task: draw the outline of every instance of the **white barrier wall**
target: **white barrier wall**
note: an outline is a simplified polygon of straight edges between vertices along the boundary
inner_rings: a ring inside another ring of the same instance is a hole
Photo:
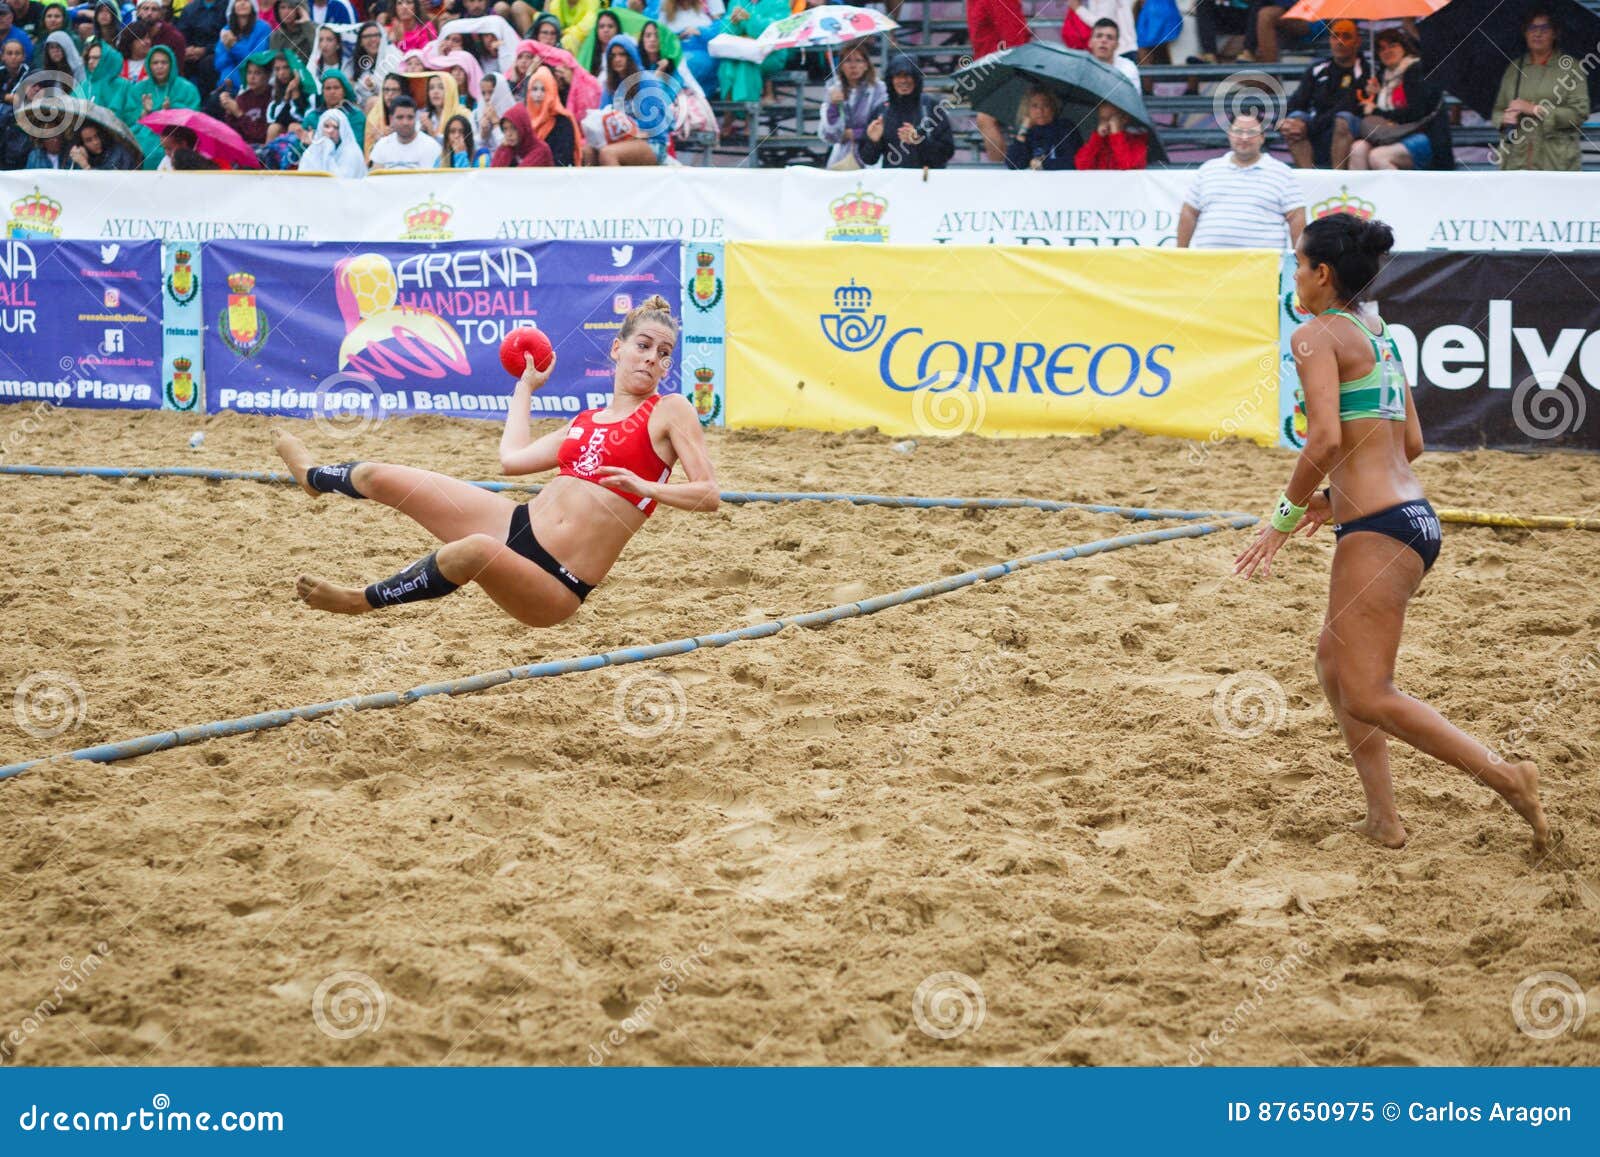
[[[0,172],[0,226],[7,237],[196,242],[223,239],[369,242],[492,239],[714,242],[725,240],[1035,245],[1170,245],[1191,171],[1157,170],[1144,173],[1016,173],[990,170],[829,172],[806,168],[763,170],[676,168],[578,171],[443,170],[346,181],[285,175],[181,173],[85,174],[36,171]],[[1346,207],[1390,222],[1401,250],[1456,249],[1600,250],[1600,173],[1340,173],[1309,171],[1299,174],[1312,217]]]

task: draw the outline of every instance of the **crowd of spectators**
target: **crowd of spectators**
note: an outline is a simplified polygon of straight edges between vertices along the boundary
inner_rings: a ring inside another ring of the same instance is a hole
[[[661,165],[674,153],[674,131],[689,125],[715,128],[712,99],[761,100],[770,74],[784,65],[784,53],[761,56],[750,44],[774,20],[789,15],[789,0],[631,0],[613,7],[598,0],[550,0],[541,7],[519,0],[137,0],[136,5],[109,0],[0,0],[0,168],[147,169],[220,167],[201,155],[216,127],[200,118],[166,115],[146,123],[152,113],[202,113],[235,131],[261,167],[360,177],[375,169]]]
[[[203,112],[236,131],[261,167],[359,176],[380,169],[664,164],[693,133],[719,129],[711,102],[724,101],[723,133],[752,128],[739,111],[772,99],[773,77],[798,63],[793,53],[761,51],[754,42],[772,23],[821,0],[262,0],[87,0],[0,0],[0,167],[88,169],[216,168],[200,138],[211,128],[172,112]],[[1455,161],[1445,93],[1431,81],[1410,22],[1368,28],[1343,19],[1317,30],[1284,20],[1285,0],[1183,0],[1206,60],[1275,60],[1281,37],[1316,35],[1326,54],[1306,68],[1277,124],[1261,123],[1263,141],[1280,140],[1297,167],[1449,170]],[[947,102],[928,94],[917,58],[895,52],[879,76],[882,42],[869,39],[831,53],[818,127],[830,168],[944,168],[958,151]],[[1040,86],[1005,116],[977,114],[981,145],[992,163],[1016,170],[1141,169],[1151,156],[1149,129],[1116,94],[1065,110],[1060,92]],[[1578,169],[1581,127],[1590,113],[1586,83],[1574,83],[1555,15],[1536,2],[1525,20],[1526,53],[1507,64],[1492,116],[1501,138],[1493,156],[1504,169]],[[1150,91],[1139,65],[1166,63],[1186,17],[1177,0],[1066,0],[1060,40],[1126,78],[1125,97]],[[1034,36],[1020,0],[971,0],[965,7],[973,59],[1026,43]],[[50,109],[66,102],[76,111],[65,118]]]

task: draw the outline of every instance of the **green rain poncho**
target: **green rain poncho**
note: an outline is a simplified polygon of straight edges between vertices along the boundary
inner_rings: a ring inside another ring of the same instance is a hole
[[[133,84],[121,76],[124,59],[121,53],[111,45],[101,42],[101,55],[97,65],[84,84],[79,85],[74,94],[109,110],[131,128],[136,122],[139,114],[134,112],[131,100]]]
[[[154,45],[145,63],[145,77],[131,86],[128,102],[128,114],[125,118],[144,152],[144,169],[157,169],[164,155],[158,135],[137,122],[148,111],[182,108],[199,109],[201,101],[196,86],[181,76],[174,53],[166,45]],[[151,74],[150,63],[158,54],[167,57],[169,73],[165,84],[158,84]],[[150,108],[144,108],[148,96]]]
[[[322,98],[321,86],[331,78],[339,80],[345,94],[345,101],[338,109],[346,116],[358,144],[364,140],[366,131],[366,115],[358,103],[353,85],[340,69],[329,68],[323,71],[320,83],[310,90],[315,96],[313,107],[302,123],[315,134],[322,114],[328,109]]]

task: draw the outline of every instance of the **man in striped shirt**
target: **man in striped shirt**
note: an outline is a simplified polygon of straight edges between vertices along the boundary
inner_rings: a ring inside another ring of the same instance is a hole
[[[1262,120],[1252,112],[1236,114],[1229,128],[1230,153],[1203,163],[1183,204],[1178,225],[1177,244],[1179,248],[1294,248],[1305,225],[1304,195],[1290,167],[1263,152],[1264,132]]]

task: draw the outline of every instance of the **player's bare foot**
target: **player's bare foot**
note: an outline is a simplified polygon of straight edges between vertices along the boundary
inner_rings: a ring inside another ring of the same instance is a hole
[[[1409,836],[1398,819],[1391,821],[1380,821],[1370,817],[1347,824],[1350,830],[1387,848],[1396,849],[1403,847]]]
[[[364,614],[373,609],[368,602],[363,589],[344,587],[303,574],[297,579],[296,590],[298,597],[313,609],[342,614]]]
[[[297,437],[280,428],[273,428],[271,432],[275,450],[283,460],[295,479],[306,493],[314,497],[320,497],[320,493],[307,484],[306,478],[309,468],[315,464],[312,454]]]
[[[1534,851],[1541,855],[1550,849],[1550,831],[1538,790],[1538,775],[1535,763],[1526,761],[1508,766],[1505,773],[1509,784],[1498,789],[1507,802],[1530,824],[1534,832]]]

